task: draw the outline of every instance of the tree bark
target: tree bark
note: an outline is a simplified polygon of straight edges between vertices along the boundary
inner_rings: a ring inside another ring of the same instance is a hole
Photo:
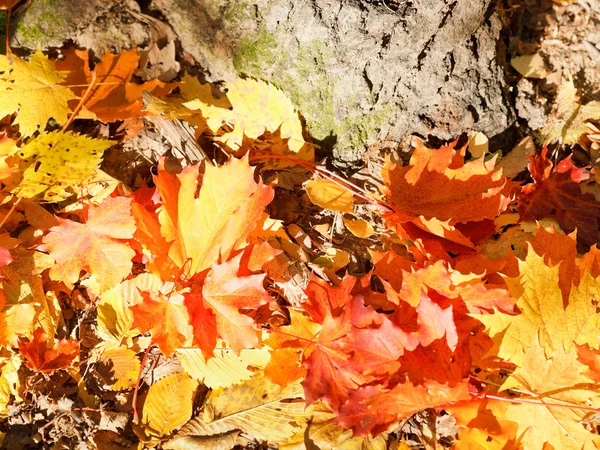
[[[148,27],[126,11],[141,12],[159,18],[171,27],[182,48],[202,66],[210,81],[227,80],[242,74],[270,81],[286,92],[298,107],[313,138],[332,145],[334,161],[342,165],[360,165],[367,146],[385,138],[398,139],[414,133],[425,138],[453,139],[465,131],[476,130],[492,137],[505,131],[515,119],[503,77],[503,68],[498,64],[496,46],[502,26],[494,10],[494,0],[382,0],[378,3],[358,0],[128,0],[33,0],[29,8],[18,15],[14,43],[34,49],[37,43],[27,41],[27,22],[40,24],[39,15],[60,17],[53,33],[42,45],[60,46],[59,41],[69,39],[100,52],[105,48],[116,50],[146,43],[151,39]],[[64,19],[65,10],[83,10]],[[93,35],[102,37],[94,43]]]

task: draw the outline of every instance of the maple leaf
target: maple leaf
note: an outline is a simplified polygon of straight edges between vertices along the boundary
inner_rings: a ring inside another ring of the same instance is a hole
[[[141,236],[142,243],[152,249],[163,254],[163,260],[167,256],[180,268],[185,267],[185,273],[190,277],[209,268],[220,260],[226,260],[234,249],[245,247],[247,237],[261,219],[265,207],[273,199],[273,189],[260,182],[254,182],[254,171],[246,157],[240,160],[233,158],[221,167],[206,166],[199,193],[198,188],[199,165],[185,167],[182,172],[176,175],[168,174],[160,165],[158,174],[154,179],[162,201],[162,207],[158,208],[157,215],[145,208],[133,209],[139,222],[143,222],[147,232]],[[162,247],[156,245],[162,241]]]
[[[309,161],[314,159],[313,147],[304,141],[300,119],[291,101],[281,90],[261,80],[255,80],[249,79],[237,79],[227,84],[227,97],[231,104],[231,109],[215,107],[207,104],[201,99],[193,100],[184,104],[189,108],[201,110],[203,115],[209,118],[208,125],[215,133],[224,123],[233,124],[233,130],[227,132],[221,136],[220,140],[234,150],[238,150],[242,145],[245,136],[253,140],[268,132],[273,133],[277,132],[287,145],[274,146],[273,150],[279,149],[278,153],[288,154],[296,158]]]
[[[559,348],[547,358],[545,354],[547,353],[536,338],[524,356],[523,363],[504,383],[500,390],[510,389],[515,392],[521,392],[521,398],[535,403],[514,403],[508,407],[503,417],[518,424],[520,433],[524,433],[522,441],[525,448],[542,448],[548,443],[556,449],[595,449],[599,441],[598,435],[586,429],[582,421],[588,414],[587,408],[600,408],[600,395],[594,382],[582,374],[586,366],[577,361],[577,354],[572,351],[565,351]],[[578,409],[579,405],[586,409]]]
[[[555,106],[555,115],[546,125],[541,131],[543,138],[546,143],[559,138],[563,144],[572,144],[576,143],[579,137],[587,131],[586,126],[586,121],[600,119],[600,102],[596,101],[592,101],[584,105],[579,103],[577,97],[577,91],[572,80],[564,81],[558,88]]]
[[[192,293],[186,296],[186,305],[189,310],[196,337],[201,333],[206,336],[203,326],[211,330],[216,330],[216,335],[222,338],[236,353],[245,348],[256,348],[260,345],[259,333],[254,326],[254,320],[250,317],[239,312],[243,309],[255,309],[269,302],[271,298],[263,286],[264,275],[239,276],[241,254],[231,260],[213,267],[206,277],[202,289],[202,295]],[[202,347],[206,354],[211,354],[214,347],[213,341],[207,343],[205,338],[201,338]],[[198,314],[201,310],[201,320],[196,320],[194,314]],[[196,305],[200,304],[204,305],[199,309]]]
[[[600,328],[600,316],[597,312],[596,305],[600,299],[600,277],[593,279],[588,272],[584,274],[579,286],[571,288],[568,306],[563,308],[562,293],[558,284],[559,266],[549,267],[544,264],[543,258],[530,249],[525,261],[519,263],[521,278],[522,294],[516,304],[522,313],[515,315],[507,315],[499,313],[491,315],[474,315],[477,319],[485,324],[489,334],[499,345],[498,356],[521,367],[525,354],[537,339],[548,356],[561,347],[568,352],[575,352],[575,344],[581,345],[588,344],[594,348],[598,347],[597,329]]]
[[[402,419],[428,408],[442,407],[448,404],[469,399],[470,395],[467,382],[463,382],[452,387],[432,381],[422,385],[415,385],[410,382],[401,383],[391,389],[384,389],[379,386],[368,386],[362,387],[354,392],[347,403],[342,407],[339,414],[334,421],[346,428],[353,430],[355,435],[363,436],[370,433],[375,435],[387,430],[389,426]]]
[[[449,220],[453,223],[477,222],[486,219],[494,219],[500,212],[504,211],[510,202],[511,183],[498,172],[494,172],[494,160],[487,162],[480,159],[464,163],[464,157],[454,149],[455,143],[433,150],[426,147],[418,140],[417,145],[408,166],[403,167],[387,161],[382,173],[385,185],[384,193],[389,197],[395,211],[402,212],[413,217],[423,216],[427,219],[435,218],[444,221]]]
[[[191,326],[188,325],[189,319],[188,312],[185,306],[179,303],[180,299],[178,294],[171,294],[168,299],[161,293],[141,292],[143,300],[135,305],[129,307],[133,315],[132,328],[136,328],[143,333],[150,333],[152,337],[150,342],[157,345],[167,358],[179,348],[184,347],[186,343],[191,336]]]
[[[50,60],[38,49],[29,62],[23,60],[12,54],[12,65],[7,56],[0,55],[0,71],[4,72],[0,79],[0,116],[5,116],[19,111],[17,118],[14,123],[19,125],[19,129],[22,136],[27,137],[39,130],[43,130],[51,117],[60,125],[65,124],[69,112],[68,101],[76,98],[75,94],[67,87],[59,85],[65,80],[68,72],[56,70],[55,62]]]
[[[62,281],[71,286],[79,280],[80,270],[86,270],[92,278],[83,282],[97,292],[101,292],[114,286],[123,280],[130,272],[135,251],[127,244],[127,240],[132,238],[135,226],[130,210],[131,199],[120,197],[108,197],[99,206],[89,205],[88,218],[85,223],[79,223],[68,219],[58,218],[59,225],[52,228],[42,240],[43,244],[40,248],[48,251],[57,263],[50,271],[50,278]]]
[[[113,145],[114,141],[95,139],[69,132],[64,133],[56,131],[51,133],[43,134],[32,140],[19,150],[18,155],[26,167],[23,173],[23,177],[18,186],[11,191],[20,197],[30,198],[42,193],[46,201],[58,202],[72,195],[76,189],[90,181],[97,171],[104,151]]]
[[[90,116],[105,122],[128,119],[144,115],[142,97],[142,92],[146,91],[159,96],[168,94],[175,86],[166,84],[158,80],[154,80],[141,84],[136,84],[131,81],[139,61],[139,55],[136,49],[115,54],[105,52],[101,61],[94,66],[97,79],[86,99],[84,104],[89,113],[81,113],[82,117]],[[92,80],[92,71],[89,65],[89,50],[76,50],[72,48],[63,49],[64,60],[56,63],[58,68],[69,70],[69,74],[62,84],[73,86],[73,91],[81,97]]]
[[[140,362],[136,356],[136,352],[125,347],[113,347],[110,345],[106,345],[101,354],[99,360],[98,372],[108,384],[111,391],[118,391],[134,388],[140,369]]]
[[[27,366],[38,372],[50,374],[57,370],[68,368],[79,355],[79,341],[60,340],[50,348],[48,346],[48,337],[40,326],[34,331],[32,340],[28,341],[20,338],[18,342],[19,351],[27,360]]]
[[[571,163],[553,169],[553,164],[547,157],[548,148],[544,148],[541,153],[530,158],[530,163],[528,167],[534,182],[523,187],[520,194],[518,207],[522,220],[538,220],[544,218],[555,218],[565,232],[570,233],[576,229],[580,247],[588,247],[596,242],[600,216],[600,204],[591,193],[582,193],[579,183],[580,170],[575,168]]]
[[[505,210],[512,199],[513,184],[500,173],[493,170],[495,160],[484,162],[483,158],[465,163],[463,153],[454,149],[455,143],[434,150],[426,148],[419,140],[408,166],[402,167],[387,160],[382,172],[385,187],[381,190],[390,200],[393,211],[382,215],[389,225],[404,239],[413,241],[417,252],[430,255],[429,259],[442,258],[449,252],[460,253],[471,250],[474,246],[472,240],[456,225],[471,223],[470,229],[476,228],[481,221],[494,219],[499,213]]]

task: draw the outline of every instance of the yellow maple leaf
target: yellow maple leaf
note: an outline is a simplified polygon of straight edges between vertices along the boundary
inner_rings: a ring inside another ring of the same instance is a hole
[[[568,307],[564,308],[561,291],[558,282],[559,266],[547,267],[542,256],[537,255],[530,247],[526,260],[519,262],[522,293],[516,304],[522,312],[518,315],[510,315],[498,313],[491,315],[472,315],[486,325],[488,334],[493,337],[499,347],[497,355],[517,365],[522,366],[525,354],[537,338],[548,356],[558,349],[574,352],[575,344],[587,344],[594,348],[598,348],[598,329],[600,329],[600,315],[596,311],[596,305],[600,300],[600,277],[594,279],[586,272],[578,287],[573,287],[570,294]]]
[[[113,141],[94,139],[81,135],[77,135],[71,132],[54,132],[42,134],[25,145],[17,154],[26,166],[22,181],[11,191],[19,197],[30,198],[44,192],[44,200],[51,201],[59,201],[68,197],[74,193],[68,190],[87,183],[95,174],[101,161],[103,153],[106,149],[113,145]]]
[[[18,116],[14,123],[19,125],[21,134],[26,137],[31,135],[37,131],[44,129],[49,119],[52,118],[60,125],[67,121],[69,110],[68,101],[76,98],[75,94],[67,87],[59,85],[66,77],[68,72],[56,70],[54,61],[50,61],[39,49],[32,57],[30,61],[25,61],[11,54],[12,62],[5,56],[0,54],[0,71],[4,72],[0,79],[0,116],[4,117],[19,110]]]
[[[234,150],[238,150],[242,145],[244,138],[256,139],[266,133],[277,133],[280,138],[286,141],[286,149],[297,158],[305,160],[310,160],[314,159],[313,148],[304,141],[301,121],[291,101],[281,90],[261,80],[245,79],[238,79],[227,84],[228,90],[227,97],[233,108],[230,109],[213,104],[208,104],[201,98],[184,103],[188,108],[201,110],[203,115],[208,118],[207,122],[209,127],[215,132],[225,124],[233,125],[233,129],[223,134],[219,140]],[[284,151],[280,142],[276,147],[279,153]]]
[[[513,403],[507,409],[503,418],[517,423],[519,427],[519,434],[523,433],[522,442],[524,448],[538,449],[545,448],[546,443],[551,444],[554,449],[568,450],[595,449],[600,441],[599,437],[586,429],[581,420],[590,414],[588,409],[578,409],[579,405],[586,408],[600,408],[600,397],[598,386],[591,380],[582,375],[586,367],[577,361],[577,353],[557,349],[549,359],[545,357],[545,352],[536,338],[524,356],[523,366],[519,368],[506,380],[501,389],[511,389],[526,395],[525,399],[540,403]]]
[[[109,390],[116,391],[130,389],[134,387],[140,370],[140,361],[136,356],[136,352],[125,347],[117,347],[115,348],[109,348],[102,352],[100,359],[100,366],[98,370],[101,375],[107,372],[105,380],[109,386]]]

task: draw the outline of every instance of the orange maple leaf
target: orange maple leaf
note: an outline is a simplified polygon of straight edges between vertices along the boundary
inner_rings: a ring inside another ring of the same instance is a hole
[[[164,83],[158,80],[154,80],[141,84],[132,83],[132,77],[138,66],[139,55],[136,49],[117,54],[112,54],[107,51],[100,62],[95,65],[92,70],[96,72],[96,81],[91,91],[86,98],[84,105],[95,117],[104,122],[130,119],[144,115],[143,108],[142,91],[147,91],[157,96],[167,95],[176,85]],[[77,50],[70,47],[63,50],[64,60],[56,62],[58,70],[69,70],[69,74],[62,84],[70,87],[81,98],[93,79],[88,50]],[[80,116],[85,117],[85,111]]]
[[[221,167],[205,166],[199,191],[200,165],[187,166],[177,175],[168,174],[161,163],[154,179],[162,204],[145,201],[145,205],[134,208],[138,226],[140,241],[163,261],[171,261],[177,267],[185,270],[185,274],[191,277],[210,268],[214,264],[229,259],[233,251],[248,246],[247,237],[261,219],[265,208],[273,199],[273,188],[254,180],[254,168],[250,166],[247,156],[239,160],[233,158]]]
[[[71,286],[79,280],[80,270],[86,270],[91,277],[83,283],[96,292],[102,292],[118,284],[130,273],[135,252],[128,244],[127,240],[133,237],[135,226],[130,210],[131,199],[123,197],[108,197],[99,205],[89,205],[86,223],[80,223],[67,219],[57,218],[59,225],[51,228],[49,233],[42,240],[43,244],[39,248],[48,251],[57,263],[50,271],[50,278],[61,281]]]
[[[129,307],[133,314],[132,328],[136,328],[143,333],[151,333],[151,343],[157,345],[166,357],[168,357],[179,348],[183,347],[191,333],[188,313],[186,307],[171,300],[166,298],[162,293],[157,294],[148,292],[140,292],[143,298],[141,302],[135,305]]]
[[[32,340],[26,340],[19,337],[18,344],[20,353],[27,359],[27,366],[37,372],[41,372],[47,374],[51,374],[56,370],[68,368],[79,354],[79,341],[71,341],[63,339],[59,341],[50,348],[48,346],[48,337],[40,326],[34,331]]]
[[[207,275],[202,288],[202,294],[194,293],[187,296],[185,303],[191,316],[192,323],[195,329],[195,336],[205,353],[211,353],[214,348],[214,341],[205,328],[209,330],[216,330],[218,336],[222,338],[236,353],[245,348],[258,348],[260,344],[260,334],[254,325],[254,320],[239,311],[255,309],[273,300],[263,287],[264,274],[259,275],[239,276],[241,254],[229,261],[213,266],[212,270]]]
[[[467,249],[473,247],[472,240],[456,224],[477,223],[495,218],[498,214],[506,209],[511,200],[512,183],[499,172],[494,171],[494,160],[486,162],[482,159],[465,163],[462,151],[455,151],[455,142],[436,150],[428,149],[419,140],[408,166],[403,167],[388,161],[382,172],[385,185],[383,191],[389,198],[394,211],[383,215],[389,224],[396,227],[399,233],[413,239],[426,239],[426,236],[414,236],[419,230],[458,244]]]

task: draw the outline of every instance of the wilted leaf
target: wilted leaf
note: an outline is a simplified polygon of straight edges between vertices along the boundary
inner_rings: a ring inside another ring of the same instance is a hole
[[[273,443],[282,442],[294,434],[310,417],[305,408],[301,388],[298,383],[291,384],[283,389],[260,376],[255,376],[245,383],[233,386],[224,390],[213,391],[209,401],[209,415],[215,419],[206,421],[201,417],[195,418],[186,425],[177,436],[211,436],[229,432],[233,430],[240,430],[254,439],[263,440]]]

